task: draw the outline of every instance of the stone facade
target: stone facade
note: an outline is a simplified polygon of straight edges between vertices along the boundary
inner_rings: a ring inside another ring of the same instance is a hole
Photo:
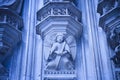
[[[110,1],[104,0],[1,0],[0,3],[0,80],[120,80],[119,64],[120,60],[119,59],[119,13],[120,11],[119,6],[120,0],[108,0]]]

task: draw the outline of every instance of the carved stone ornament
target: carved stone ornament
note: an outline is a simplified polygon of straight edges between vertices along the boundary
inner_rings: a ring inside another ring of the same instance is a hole
[[[100,13],[101,16],[100,17],[99,22],[99,26],[103,28],[102,29],[106,32],[107,39],[111,49],[112,55],[110,59],[113,60],[110,62],[113,62],[115,70],[115,75],[116,79],[114,80],[120,80],[120,68],[119,70],[120,66],[120,13],[119,15],[120,11],[120,0],[100,0],[98,4],[98,7],[97,12]]]
[[[61,0],[61,2],[54,2],[50,2],[47,4],[37,12],[37,20],[40,21],[38,25],[36,27],[36,31],[41,37],[43,41],[42,49],[43,59],[42,68],[43,66],[42,73],[43,74],[42,76],[43,80],[75,80],[75,79],[77,76],[77,70],[76,63],[77,45],[76,41],[81,38],[80,37],[82,32],[81,14],[81,13],[72,3],[68,1],[64,2],[62,2],[64,0]]]
[[[47,36],[45,39],[44,46],[45,59],[46,63],[45,68],[48,70],[73,70],[74,68],[74,62],[76,54],[76,44],[75,39],[71,36],[70,36],[66,38],[64,34],[62,33],[57,33],[51,36]]]
[[[110,37],[111,42],[114,42],[115,46],[115,48],[113,48],[115,52],[115,55],[111,58],[113,61],[116,67],[120,67],[120,28],[118,27],[119,28],[115,28],[111,34]],[[112,47],[112,44],[111,45]]]
[[[1,36],[0,39],[1,39],[0,43],[1,41],[0,50],[1,53],[5,53],[9,52],[10,49],[14,47],[12,46],[14,46],[19,42],[21,41],[22,33],[21,35],[21,30],[23,26],[23,23],[22,18],[13,11],[9,9],[3,8],[4,9],[0,9],[0,13],[1,11],[0,16],[0,32]]]
[[[76,7],[75,8],[73,4],[69,2],[64,2],[66,3],[62,2],[56,2],[54,5],[54,2],[50,2],[52,3],[45,4],[47,5],[41,9],[37,12],[37,18],[39,21],[43,21],[44,20],[48,17],[53,16],[64,16],[62,17],[66,16],[70,16],[77,21],[81,22],[81,13]]]
[[[120,22],[119,23],[120,18],[119,15],[120,11],[120,7],[114,7],[114,8],[107,12],[107,13],[100,17],[99,24],[101,28],[102,26],[102,28],[106,33],[108,42],[109,42],[110,46],[114,51],[115,49],[119,44],[120,40],[120,38],[119,40],[120,30],[120,26],[119,28]]]
[[[3,77],[0,76],[0,80],[8,80],[3,78],[5,75],[6,77],[6,75],[8,72],[5,67],[6,66],[2,65],[9,55],[13,55],[12,54],[11,50],[20,42],[22,38],[22,34],[21,30],[23,26],[23,21],[21,17],[15,12],[10,9],[4,8],[0,8],[0,75],[2,75]]]

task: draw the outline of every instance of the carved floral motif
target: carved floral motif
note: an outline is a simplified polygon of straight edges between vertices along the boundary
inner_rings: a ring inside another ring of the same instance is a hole
[[[58,3],[58,5],[55,6],[55,5],[53,5],[53,3],[49,3],[49,4],[47,4],[47,8],[45,8],[45,10],[42,10],[38,12],[39,17],[38,17],[40,21],[42,21],[45,20],[47,17],[49,17],[49,16],[69,16],[76,20],[75,20],[80,22],[81,20],[80,20],[81,18],[80,17],[81,17],[81,15],[79,11],[78,12],[76,8],[73,8],[72,4],[71,7],[67,7],[70,6],[68,3],[63,4],[67,6],[63,6],[61,3]],[[50,6],[52,4],[52,6]],[[74,13],[76,11],[76,13]],[[72,8],[73,8],[73,9]]]

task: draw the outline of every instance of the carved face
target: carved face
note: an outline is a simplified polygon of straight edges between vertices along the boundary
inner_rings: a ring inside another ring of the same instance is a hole
[[[64,41],[64,36],[60,35],[58,37],[57,35],[56,41],[60,43]]]

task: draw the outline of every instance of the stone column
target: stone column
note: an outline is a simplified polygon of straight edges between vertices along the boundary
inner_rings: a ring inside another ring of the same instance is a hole
[[[83,36],[81,41],[83,41],[80,43],[84,43],[80,46],[82,46],[82,50],[84,54],[82,54],[83,58],[84,58],[83,61],[82,66],[83,66],[82,70],[84,71],[84,74],[81,74],[81,76],[85,76],[85,77],[81,79],[85,80],[110,80],[114,79],[112,77],[111,67],[110,63],[108,64],[109,61],[107,62],[109,56],[107,54],[107,46],[106,44],[106,49],[102,50],[101,45],[101,40],[105,38],[104,36],[104,38],[100,37],[101,35],[99,34],[101,34],[98,29],[99,29],[98,21],[97,17],[99,17],[96,12],[97,5],[97,1],[95,0],[87,1],[89,0],[85,0],[80,2],[84,5],[81,5],[82,7],[83,18],[82,18],[84,26],[85,26],[83,30],[84,30],[83,32]],[[106,75],[104,74],[108,73],[108,75]],[[102,64],[107,64],[105,65]],[[105,41],[104,43],[106,43]],[[105,57],[107,58],[104,58]]]

